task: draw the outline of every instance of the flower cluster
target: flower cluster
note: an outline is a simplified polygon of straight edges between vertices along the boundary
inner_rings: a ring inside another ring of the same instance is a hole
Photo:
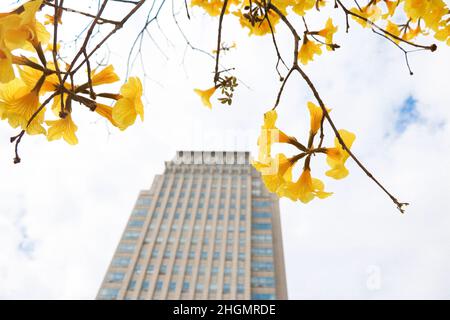
[[[257,160],[253,161],[253,165],[257,170],[261,172],[262,178],[269,191],[275,193],[281,197],[287,197],[294,201],[298,200],[304,203],[308,203],[316,197],[322,199],[329,197],[333,193],[324,191],[324,183],[320,180],[311,176],[311,160],[313,155],[318,154],[322,154],[326,155],[326,160],[330,168],[325,174],[330,177],[336,179],[341,179],[346,177],[349,173],[344,164],[350,155],[343,147],[337,137],[335,140],[335,147],[321,147],[322,139],[320,139],[319,145],[315,147],[314,142],[316,137],[323,124],[324,116],[322,108],[309,101],[307,105],[310,115],[310,126],[308,144],[301,144],[296,138],[287,135],[276,126],[277,114],[276,110],[267,111],[264,116],[264,122],[258,140],[259,151]],[[279,153],[273,156],[271,151],[273,143],[286,143],[295,146],[300,152],[288,158],[283,153]],[[354,134],[346,130],[341,129],[339,134],[347,148],[350,148],[355,138]],[[303,160],[303,170],[299,178],[294,182],[292,171],[293,167],[301,160]]]
[[[30,135],[41,134],[45,135],[49,141],[63,139],[72,146],[79,142],[76,135],[77,129],[73,116],[74,102],[107,119],[113,125],[122,131],[134,123],[138,114],[143,121],[144,114],[143,105],[141,99],[143,92],[141,81],[136,77],[131,77],[121,88],[119,93],[97,92],[98,88],[119,81],[119,77],[115,72],[112,65],[98,67],[91,71],[87,57],[85,62],[87,70],[84,75],[85,81],[77,84],[74,79],[80,79],[80,76],[75,77],[74,64],[63,63],[59,56],[59,44],[51,41],[55,23],[62,24],[61,14],[56,18],[48,14],[43,17],[44,24],[39,21],[40,11],[45,7],[44,0],[33,0],[27,2],[13,11],[5,13],[0,13],[0,118],[7,121],[12,128],[21,128],[23,132]],[[29,53],[23,56],[15,53],[19,51]],[[51,112],[47,113],[47,106],[51,106]],[[101,102],[106,99],[112,101],[109,106],[107,101]]]
[[[273,0],[269,1],[249,0],[229,0],[223,14],[237,17],[242,28],[247,29],[249,35],[261,36],[274,34],[280,21],[285,19],[292,14],[301,16],[304,26],[303,37],[300,32],[301,42],[297,55],[297,59],[303,66],[314,60],[315,56],[321,56],[324,47],[329,51],[333,51],[340,46],[334,42],[333,38],[339,27],[335,25],[329,16],[323,28],[310,31],[306,21],[307,14],[314,9],[320,12],[321,7],[333,5],[335,9],[343,10],[347,20],[346,29],[350,26],[348,22],[350,17],[363,27],[373,29],[396,43],[404,41],[410,45],[420,35],[434,35],[435,39],[445,42],[450,46],[450,11],[448,5],[442,0],[367,0],[367,4],[347,9],[340,0],[333,1],[315,0]],[[191,0],[191,6],[201,8],[212,16],[220,16],[225,4],[225,0]],[[204,99],[202,94],[203,103],[211,109],[210,99]],[[420,45],[416,47],[435,50],[435,46],[426,47]],[[212,88],[203,92],[214,93]],[[294,25],[289,25],[289,28],[294,29]]]

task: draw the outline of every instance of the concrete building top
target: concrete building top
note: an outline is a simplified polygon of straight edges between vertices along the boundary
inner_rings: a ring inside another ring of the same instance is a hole
[[[238,152],[224,151],[177,151],[176,155],[171,162],[174,164],[183,164],[206,165],[212,165],[223,164],[234,165],[232,164],[241,165],[250,164],[250,153],[247,151]]]

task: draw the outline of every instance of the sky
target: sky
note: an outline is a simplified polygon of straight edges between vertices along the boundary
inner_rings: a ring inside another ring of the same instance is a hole
[[[232,106],[224,106],[215,102],[211,111],[201,104],[193,89],[211,87],[215,62],[207,55],[189,48],[173,20],[170,1],[163,6],[158,22],[151,25],[142,47],[142,56],[130,70],[130,75],[145,77],[145,120],[121,132],[81,107],[74,110],[73,117],[78,126],[79,145],[71,147],[62,141],[49,142],[42,136],[26,136],[20,146],[22,163],[13,165],[13,148],[8,137],[17,134],[4,120],[0,124],[0,299],[94,299],[139,191],[150,187],[154,175],[164,172],[164,161],[172,160],[177,150],[250,150],[254,156],[257,149],[256,142],[264,113],[272,107],[280,84],[275,70],[276,58],[270,37],[248,37],[234,17],[226,17],[223,41],[230,44],[236,41],[236,48],[223,56],[223,67],[232,67],[240,82]],[[289,299],[450,299],[450,205],[447,198],[450,192],[449,75],[450,67],[450,48],[440,43],[436,52],[413,52],[409,56],[414,75],[410,77],[402,52],[391,43],[353,22],[349,34],[345,34],[345,17],[331,8],[325,8],[309,20],[310,28],[321,28],[329,11],[341,28],[335,39],[341,48],[333,52],[326,52],[304,68],[310,76],[328,107],[332,108],[332,115],[337,126],[354,132],[357,137],[352,150],[380,181],[402,201],[411,202],[405,214],[401,215],[390,200],[351,160],[347,161],[350,174],[345,180],[330,180],[325,176],[326,166],[324,159],[314,159],[312,174],[325,182],[326,190],[335,193],[325,201],[317,199],[306,205],[284,199],[280,200],[283,238]],[[288,83],[278,108],[278,126],[289,134],[305,140],[309,125],[306,102],[315,100],[306,85],[296,74]],[[191,19],[187,20],[181,1],[174,10],[183,31],[193,46],[211,53],[216,44],[217,20],[206,15],[200,10],[191,10]],[[120,31],[93,60],[114,65],[123,82],[129,49],[148,11],[146,6],[130,24]],[[66,15],[61,30],[68,40],[79,33],[85,21],[76,16]],[[281,51],[288,61],[293,46],[288,30],[280,25],[276,34]],[[123,7],[113,5],[107,9],[107,16],[117,17],[124,12]],[[73,54],[73,41],[63,44],[62,53]],[[327,126],[325,145],[333,144],[332,132]],[[11,8],[2,3],[0,12]],[[424,43],[431,43],[430,39],[419,39]]]

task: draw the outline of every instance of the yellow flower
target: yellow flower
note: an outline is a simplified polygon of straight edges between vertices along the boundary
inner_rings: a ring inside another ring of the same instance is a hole
[[[11,17],[15,19],[19,18],[14,26],[10,26],[7,30],[5,30],[3,35],[6,46],[11,50],[20,48],[28,50],[32,50],[34,46],[38,45],[39,43],[44,44],[48,43],[50,36],[49,32],[46,29],[40,22],[36,21],[36,13],[40,8],[44,0],[27,1],[23,6],[23,10],[19,15],[15,14],[11,14],[7,18]]]
[[[97,74],[96,70],[92,71],[91,73],[91,77],[92,83],[94,86],[113,83],[119,81],[120,79],[116,73],[115,74],[113,65],[109,65],[103,69],[99,72]]]
[[[203,104],[210,109],[212,109],[212,105],[210,101],[211,97],[215,92],[216,91],[216,87],[212,87],[206,90],[196,89],[194,89],[194,92],[198,94],[201,98]]]
[[[257,161],[253,161],[252,164],[257,171],[261,172],[262,179],[267,188],[271,192],[277,192],[278,188],[287,181],[292,181],[292,170],[294,163],[295,165],[296,160],[292,159],[288,159],[284,154],[277,154],[275,158],[270,159],[269,163],[262,163]]]
[[[41,77],[45,74],[41,71],[28,66],[22,66],[18,68],[20,77],[23,82],[32,90]],[[42,85],[40,89],[40,94],[42,95],[48,92],[55,91],[55,88],[59,85],[59,81],[57,76],[54,72],[54,74],[48,75]],[[49,62],[47,65],[47,69],[54,70],[54,63]],[[36,62],[35,59],[30,59]],[[69,84],[66,85],[69,86]]]
[[[4,16],[0,18],[0,83],[6,83],[14,79],[15,75],[13,67],[12,54],[10,49],[6,46],[5,39],[5,33],[20,22],[20,18],[16,15],[10,14],[4,14]]]
[[[192,0],[191,3],[191,7],[197,6],[202,8],[211,16],[216,16],[220,15],[221,12],[224,4],[224,0]],[[238,4],[240,0],[230,0],[228,2],[225,14],[229,14],[229,8],[231,4]]]
[[[302,64],[306,65],[309,61],[313,61],[313,58],[314,54],[321,55],[322,53],[321,46],[320,44],[313,41],[309,40],[305,37],[302,45],[300,50],[298,54],[298,58]]]
[[[53,43],[48,43],[47,48],[46,46],[46,51],[52,52],[54,48]],[[60,43],[57,43],[56,48],[57,53],[59,51],[61,46]]]
[[[388,16],[393,16],[397,7],[399,3],[399,2],[395,0],[393,1],[386,0],[384,1],[388,10]]]
[[[316,134],[319,129],[320,129],[323,117],[323,112],[321,107],[316,105],[312,102],[308,102],[307,105],[308,108],[310,113],[310,133],[314,135]],[[328,112],[332,111],[330,110],[332,109],[327,109]]]
[[[304,169],[299,179],[295,183],[291,182],[287,182],[280,187],[278,191],[279,196],[284,196],[289,198],[294,201],[299,200],[304,203],[308,203],[316,197],[323,199],[329,197],[333,193],[324,191],[324,185],[322,181],[315,178],[311,178],[311,174],[309,169]]]
[[[76,135],[77,127],[73,121],[71,116],[69,113],[66,117],[58,120],[53,120],[45,121],[49,127],[47,137],[48,141],[58,140],[62,138],[68,143],[75,146],[78,142]]]
[[[48,24],[54,25],[55,23],[55,16],[53,15],[45,14],[46,21],[43,23],[46,25],[50,25]],[[62,14],[58,14],[58,24],[62,24],[61,15]]]
[[[444,1],[440,0],[404,0],[404,10],[408,17],[415,23],[419,18],[423,19],[423,20],[428,27],[437,32],[443,20],[443,17],[448,14],[448,10],[449,10]]]
[[[46,130],[40,125],[44,122],[45,107],[34,117],[32,122],[28,125],[29,121],[38,109],[40,105],[38,93],[34,90],[31,91],[20,79],[14,79],[8,83],[0,86],[0,104],[3,110],[2,115],[2,119],[7,119],[10,125],[14,128],[20,127],[30,135],[37,134],[46,134]]]
[[[296,0],[295,3],[292,8],[294,12],[301,16],[305,15],[306,11],[307,11],[313,8],[316,4],[316,0]],[[321,6],[325,5],[324,4],[323,1],[319,2],[320,7]]]
[[[374,22],[376,21],[382,17],[381,10],[377,5],[370,5],[364,7],[360,10],[359,8],[351,8],[350,11],[359,16],[367,19],[369,22],[365,20],[359,18],[352,15],[351,17],[362,26],[365,27],[370,26],[370,22]]]
[[[409,27],[407,31],[403,33],[402,39],[409,41],[413,39],[418,36],[421,32],[420,24],[417,24],[417,27],[413,29],[414,28]]]
[[[271,159],[271,148],[272,144],[277,142],[282,143],[287,143],[290,141],[290,137],[286,135],[283,131],[279,130],[275,125],[277,118],[277,114],[275,110],[270,110],[264,114],[264,123],[261,129],[260,135],[258,139],[259,152],[258,157],[258,161],[264,164],[270,163]]]
[[[450,25],[449,25],[435,33],[435,38],[440,41],[446,41],[447,38],[447,40],[446,44],[450,46]]]
[[[343,149],[337,138],[335,138],[335,148],[327,148],[327,162],[331,169],[326,172],[326,175],[335,179],[340,179],[344,178],[349,174],[348,170],[345,166],[345,163],[349,156],[348,152]],[[342,138],[346,146],[350,149],[356,137],[355,134],[343,129],[338,131]]]
[[[333,35],[337,32],[338,28],[338,27],[333,25],[332,20],[333,19],[329,18],[326,23],[326,24],[325,28],[319,31],[317,35],[321,36],[325,38],[325,43],[327,44],[326,48],[330,51],[334,50],[335,49],[331,46],[333,43]]]
[[[138,114],[143,122],[144,118],[144,112],[143,105],[141,99],[143,92],[142,84],[139,78],[135,77],[128,78],[128,82],[123,85],[120,92],[121,96],[114,106],[112,112],[112,118],[120,127],[124,129],[131,125],[135,122],[137,116]]]
[[[389,20],[386,27],[386,31],[387,31],[392,34],[398,37],[399,37],[401,31],[400,30],[397,24],[393,23],[390,21]],[[388,35],[395,43],[399,43],[399,40]]]
[[[276,13],[271,10],[267,13],[267,17],[270,21],[270,24],[264,16],[259,17],[264,20],[260,21],[256,21],[252,23],[241,11],[233,12],[234,15],[238,17],[241,27],[250,29],[248,35],[262,36],[267,34],[271,34],[271,30],[270,26],[272,26],[273,31],[275,34],[275,25],[279,22],[280,18]]]
[[[0,46],[0,83],[5,83],[9,82],[15,78],[15,75],[14,70],[12,64],[12,56],[10,52],[7,48],[3,47]]]
[[[99,103],[95,104],[97,105],[95,111],[97,113],[109,121],[110,121],[110,123],[122,130],[123,130],[127,127],[122,127],[116,122],[114,120],[112,116],[112,112],[113,108],[103,104]]]

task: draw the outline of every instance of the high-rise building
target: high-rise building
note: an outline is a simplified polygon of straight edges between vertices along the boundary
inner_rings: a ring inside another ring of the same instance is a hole
[[[250,165],[248,152],[180,152],[172,161],[166,162],[164,174],[156,176],[150,189],[140,192],[128,222],[97,295],[98,299],[287,299],[287,292],[278,198],[267,191],[258,172]]]

